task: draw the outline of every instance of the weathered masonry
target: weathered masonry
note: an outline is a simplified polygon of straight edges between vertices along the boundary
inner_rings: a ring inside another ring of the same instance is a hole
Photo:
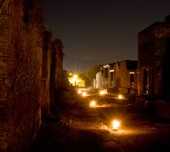
[[[35,137],[43,119],[50,112],[51,92],[51,83],[56,84],[56,79],[53,80],[51,75],[53,70],[51,66],[52,62],[59,62],[60,66],[59,73],[55,76],[61,78],[62,72],[62,59],[59,61],[53,61],[52,54],[53,44],[51,35],[44,27],[42,20],[41,12],[37,0],[0,0],[0,152],[22,152],[28,147],[34,137]],[[63,47],[62,47],[60,51],[61,52]]]
[[[138,38],[138,56],[139,62],[138,85],[139,95],[148,94],[146,95],[152,96],[157,98],[161,98],[165,99],[170,100],[170,91],[169,87],[170,83],[170,59],[169,61],[170,53],[170,16],[169,16],[162,22],[157,22],[146,28],[140,32],[139,31]]]

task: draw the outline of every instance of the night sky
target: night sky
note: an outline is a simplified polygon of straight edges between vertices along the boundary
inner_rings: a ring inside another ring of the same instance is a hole
[[[154,22],[164,20],[164,17],[170,14],[170,0],[43,0],[44,18],[47,26],[49,30],[53,33],[54,37],[62,39],[64,46],[64,51],[65,55],[64,60],[64,68],[71,70],[81,70],[95,64],[112,62],[117,60],[130,59],[137,59],[137,33]]]

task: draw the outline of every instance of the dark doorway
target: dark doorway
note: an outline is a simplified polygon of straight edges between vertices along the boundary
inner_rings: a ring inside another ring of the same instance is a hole
[[[143,81],[143,93],[146,95],[150,94],[149,93],[149,70],[145,69],[144,68]]]

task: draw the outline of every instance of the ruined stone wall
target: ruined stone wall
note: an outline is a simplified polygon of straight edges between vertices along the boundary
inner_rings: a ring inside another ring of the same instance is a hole
[[[117,84],[120,89],[120,92],[123,93],[128,93],[129,89],[132,87],[130,83],[130,72],[134,72],[134,89],[138,90],[137,89],[137,82],[136,69],[130,70],[128,69],[127,64],[128,64],[127,61],[124,61],[116,63],[115,73],[116,77],[116,80],[118,84]]]
[[[50,86],[50,112],[55,112],[57,104],[57,102],[60,92],[63,87],[64,76],[63,71],[63,55],[62,48],[63,50],[63,45],[61,41],[62,40],[56,39],[51,43],[51,54],[48,56],[51,56],[50,61],[50,78],[49,82]]]
[[[9,129],[10,128],[6,126],[9,124],[9,117],[12,113],[11,112],[11,106],[9,102],[8,103],[9,98],[10,98],[8,94],[10,85],[9,83],[10,83],[8,79],[8,68],[10,69],[12,66],[12,61],[9,55],[8,49],[9,43],[9,22],[8,18],[9,18],[8,4],[9,2],[1,0],[0,3],[0,30],[1,28],[0,37],[0,151],[5,151],[7,148],[7,142]]]
[[[51,52],[52,46],[51,48],[52,43],[51,41],[52,37],[51,33],[47,31],[44,31],[43,34],[43,47],[42,52],[43,50],[42,55],[42,69],[41,86],[41,98],[42,112],[43,118],[46,118],[50,112],[50,90],[51,92],[50,86],[51,72],[51,68],[52,56]]]
[[[164,68],[163,61],[169,59],[163,59],[164,54],[168,51],[166,45],[166,40],[170,35],[170,23],[165,21],[165,22],[156,23],[147,28],[138,34],[138,49],[139,69],[139,74],[138,81],[139,95],[142,95],[145,91],[144,87],[145,88],[147,87],[149,91],[149,94],[156,97],[162,97],[164,93],[163,86],[163,74],[162,72]],[[147,81],[148,85],[146,87],[144,81]],[[147,72],[147,80],[144,78],[146,74]]]
[[[121,62],[120,65],[120,69],[119,73],[120,79],[120,88],[124,89],[122,90],[127,90],[128,89],[130,85],[129,84],[129,79],[130,81],[129,76],[129,71],[127,69],[126,62]]]
[[[55,39],[53,43],[53,50],[55,53],[55,62],[54,60],[55,64],[55,83],[56,89],[61,89],[63,86],[63,78],[64,80],[63,75],[64,77],[63,68],[63,45],[61,40],[57,39]]]
[[[38,6],[38,0],[0,0],[0,152],[22,152],[29,146],[32,140],[36,137],[38,129],[40,128],[41,122],[48,114],[54,105],[56,92],[57,88],[62,88],[63,78],[63,45],[61,41],[57,39],[52,44],[51,34],[45,30],[42,20],[41,12]]]
[[[41,80],[42,76],[42,27],[40,19],[37,10],[33,6],[31,2],[28,8],[24,8],[24,2],[23,0],[5,0],[0,12],[0,64],[1,67],[0,72],[0,137],[0,152],[16,152],[23,151],[30,143],[36,134],[40,126],[41,122],[41,106],[42,102],[41,93],[42,84]],[[27,2],[31,1],[24,1]]]

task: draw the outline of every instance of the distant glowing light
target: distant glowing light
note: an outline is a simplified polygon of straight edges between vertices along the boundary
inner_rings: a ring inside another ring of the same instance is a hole
[[[71,72],[69,72],[69,76],[72,76],[74,74]]]
[[[121,125],[121,121],[116,119],[114,119],[113,121],[112,119],[111,125],[113,130],[117,130],[120,129]]]
[[[82,95],[82,97],[87,97],[88,96],[87,92],[83,92]]]
[[[74,74],[73,77],[74,80],[77,80],[78,79],[78,75],[76,74]]]
[[[122,100],[126,98],[121,94],[119,94],[118,97],[119,100]]]
[[[129,74],[133,74],[132,75],[136,73],[134,72],[129,72]]]
[[[109,73],[115,72],[115,70],[113,69],[109,71],[111,72]]]
[[[82,93],[82,90],[78,89],[80,90],[77,90],[77,93],[80,94]]]
[[[111,66],[108,64],[103,66],[105,68],[109,68]]]
[[[81,78],[80,78],[78,74],[69,73],[68,79],[71,85],[77,87],[85,87],[85,80],[84,80]]]
[[[108,94],[107,90],[106,89],[104,90],[100,90],[99,93],[100,96],[103,96]]]
[[[90,100],[89,107],[92,108],[96,108],[97,104],[98,103],[94,100],[92,100],[91,102]]]

